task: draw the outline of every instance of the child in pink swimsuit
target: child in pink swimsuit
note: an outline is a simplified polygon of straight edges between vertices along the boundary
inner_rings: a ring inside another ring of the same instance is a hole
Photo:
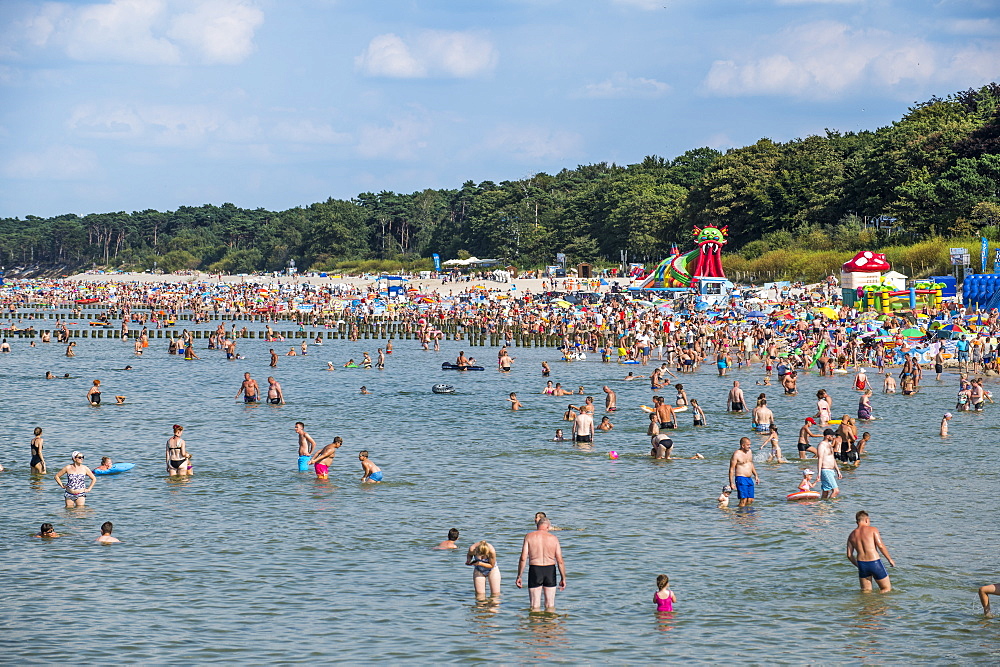
[[[653,599],[657,606],[657,611],[673,611],[673,604],[676,600],[675,594],[667,588],[669,581],[669,576],[662,574],[657,577],[656,583],[658,589],[654,594]]]

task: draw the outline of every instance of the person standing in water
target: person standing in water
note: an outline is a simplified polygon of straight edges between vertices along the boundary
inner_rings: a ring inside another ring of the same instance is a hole
[[[305,424],[300,421],[295,423],[294,430],[298,437],[298,471],[308,471],[308,467],[316,444],[315,440],[305,431]]]
[[[870,516],[866,511],[862,510],[856,513],[856,519],[857,527],[850,534],[847,541],[847,558],[857,567],[861,591],[866,592],[872,591],[872,579],[878,585],[880,593],[888,593],[891,589],[891,584],[888,575],[880,558],[880,553],[885,556],[891,566],[896,567],[894,562],[882,540],[878,529],[870,524]]]
[[[524,537],[515,584],[518,588],[523,588],[522,577],[526,563],[528,566],[528,583],[531,611],[540,611],[543,592],[545,600],[545,609],[550,612],[555,606],[557,567],[559,577],[558,588],[563,591],[566,586],[565,568],[559,540],[550,533],[551,523],[548,518],[543,518],[538,521],[536,530],[529,533]]]
[[[100,389],[101,380],[95,379],[92,384],[92,387],[87,391],[86,397],[89,403],[93,406],[99,406],[101,403],[101,387]]]
[[[181,436],[184,427],[175,423],[172,428],[174,434],[167,440],[165,453],[166,467],[169,476],[182,476],[191,474],[189,467],[191,455],[186,451],[186,443]]]
[[[84,455],[78,451],[72,451],[72,463],[64,467],[55,474],[55,482],[64,490],[65,508],[84,507],[86,503],[86,498],[96,482],[96,477],[93,473],[84,463]],[[65,483],[61,479],[64,475],[67,479]],[[90,479],[89,485],[86,478]]]
[[[246,403],[255,403],[259,401],[259,387],[256,380],[252,379],[249,372],[244,372],[244,379],[241,384],[240,388],[234,398],[239,398],[242,393],[245,404]]]
[[[367,450],[362,450],[359,454],[359,460],[361,463],[364,474],[362,478],[362,483],[380,483],[383,479],[383,473],[379,467],[369,460]]]
[[[338,449],[342,446],[343,442],[342,438],[337,435],[331,443],[326,446],[316,454],[311,457],[307,465],[314,465],[317,479],[328,479],[329,466],[332,462]]]
[[[494,547],[484,539],[470,547],[467,553],[466,565],[473,566],[473,578],[476,600],[486,600],[486,586],[489,582],[490,596],[495,598],[500,594],[501,576],[497,563],[497,555]]]
[[[275,378],[270,376],[266,379],[269,383],[267,397],[267,402],[270,404],[280,405],[285,403],[281,386]]]
[[[43,447],[42,428],[37,426],[34,430],[34,436],[31,441],[30,446],[31,451],[30,466],[33,473],[40,474],[45,474],[47,471],[43,453]]]
[[[739,500],[739,506],[744,507],[752,504],[755,496],[755,484],[760,482],[754,465],[750,438],[742,437],[739,442],[740,446],[733,454],[730,461],[729,474],[729,486],[736,489]]]

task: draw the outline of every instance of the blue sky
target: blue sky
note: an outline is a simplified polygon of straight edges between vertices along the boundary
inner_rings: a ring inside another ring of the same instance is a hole
[[[993,0],[276,0],[128,0],[60,2],[1,1],[0,13],[0,217],[172,208],[209,203],[278,210],[369,191],[459,187],[466,180],[506,180],[593,162],[634,163],[651,154],[671,158],[700,145],[725,150],[767,137],[782,141],[830,130],[876,129],[899,118],[912,103],[1000,79],[1000,21]]]

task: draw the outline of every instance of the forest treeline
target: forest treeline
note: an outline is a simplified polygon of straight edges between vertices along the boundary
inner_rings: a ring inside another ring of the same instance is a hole
[[[919,242],[928,238],[983,235],[996,239],[1000,220],[1000,86],[993,84],[916,104],[896,123],[876,130],[846,133],[835,131],[781,143],[764,138],[752,145],[723,152],[698,147],[672,159],[651,156],[634,165],[592,164],[518,180],[464,184],[458,189],[363,193],[348,201],[334,199],[281,211],[239,208],[231,204],[181,207],[174,211],[151,210],[0,219],[0,265],[91,265],[113,268],[178,270],[193,269],[233,273],[281,270],[293,259],[300,269],[336,270],[376,265],[429,268],[428,256],[499,258],[524,269],[551,263],[556,252],[566,253],[570,261],[618,261],[625,250],[630,261],[658,261],[674,243],[689,248],[693,225],[728,226],[731,252],[738,252],[744,267],[763,256],[793,250],[848,251]]]

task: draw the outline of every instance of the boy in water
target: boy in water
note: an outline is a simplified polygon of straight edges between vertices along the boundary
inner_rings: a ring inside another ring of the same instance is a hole
[[[40,527],[40,532],[33,537],[42,538],[57,538],[62,536],[55,531],[54,527],[49,523],[43,523]]]
[[[368,451],[364,450],[359,453],[359,460],[361,463],[364,474],[362,478],[362,483],[380,483],[383,479],[383,474],[380,468],[368,459]]]
[[[732,487],[727,485],[722,488],[722,491],[718,499],[717,498],[719,508],[725,508],[729,506],[730,495],[732,492]]]
[[[113,526],[113,522],[107,521],[101,525],[101,536],[95,540],[99,543],[104,544],[120,543],[120,540],[112,536]]]
[[[509,395],[508,401],[511,403],[511,410],[516,411],[520,409],[522,405],[517,398],[516,393],[512,392]]]

